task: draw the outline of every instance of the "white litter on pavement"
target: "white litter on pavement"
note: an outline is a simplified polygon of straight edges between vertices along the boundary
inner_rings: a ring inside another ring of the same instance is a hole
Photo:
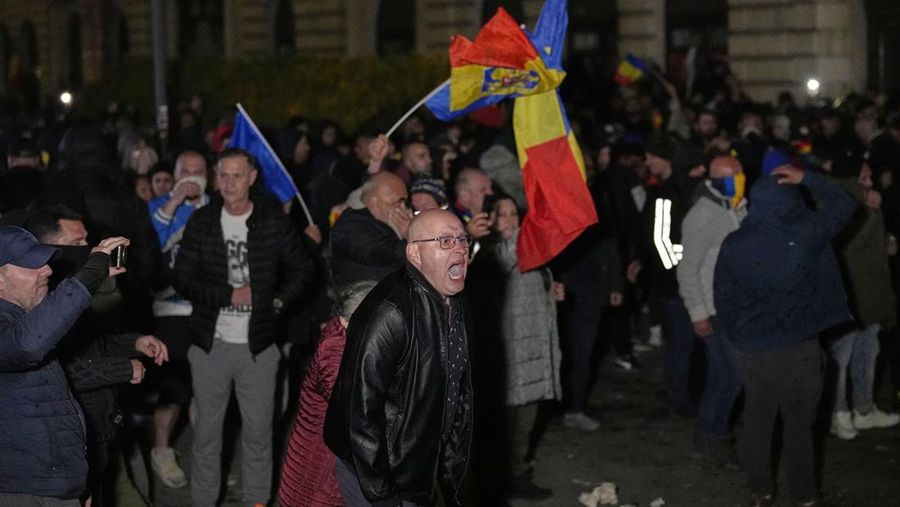
[[[579,497],[579,502],[587,507],[596,507],[599,505],[618,505],[618,499],[616,491],[616,486],[614,483],[606,482],[595,488],[590,492],[584,492]]]

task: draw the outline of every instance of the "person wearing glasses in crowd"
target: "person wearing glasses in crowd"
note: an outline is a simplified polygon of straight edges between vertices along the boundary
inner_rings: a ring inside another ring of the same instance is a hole
[[[433,505],[440,496],[445,506],[461,506],[460,489],[468,463],[473,423],[471,375],[469,365],[467,321],[459,295],[465,286],[470,239],[458,218],[446,210],[425,210],[410,222],[405,253],[407,264],[387,276],[372,290],[351,318],[340,369],[326,417],[325,442],[336,456],[336,477],[346,506]]]

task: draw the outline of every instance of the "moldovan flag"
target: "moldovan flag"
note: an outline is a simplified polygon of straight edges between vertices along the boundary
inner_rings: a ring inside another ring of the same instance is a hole
[[[645,62],[628,52],[619,65],[613,78],[615,82],[621,86],[629,86],[642,78],[649,68]]]

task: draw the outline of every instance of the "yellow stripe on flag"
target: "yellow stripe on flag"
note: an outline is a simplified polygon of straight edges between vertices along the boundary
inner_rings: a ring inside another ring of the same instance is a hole
[[[488,67],[481,65],[465,65],[451,68],[450,105],[451,112],[464,109],[478,100],[493,95],[506,95],[515,93],[524,96],[542,93],[557,88],[566,75],[564,71],[553,69],[548,69],[540,57],[527,62],[522,69],[499,67]]]
[[[552,90],[540,94],[517,98],[515,102],[514,120],[514,128],[520,165],[524,167],[527,161],[526,149],[567,135],[566,128],[557,93]]]

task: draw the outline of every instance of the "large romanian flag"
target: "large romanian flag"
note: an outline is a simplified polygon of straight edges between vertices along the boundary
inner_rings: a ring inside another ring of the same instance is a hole
[[[451,81],[445,91],[426,104],[439,119],[448,120],[483,106],[509,98],[516,98],[513,121],[518,154],[529,208],[518,239],[518,267],[523,272],[543,266],[557,255],[589,226],[597,222],[595,207],[585,182],[585,168],[582,154],[573,134],[557,89],[565,74],[560,63],[568,19],[565,0],[546,0],[533,34],[526,33],[501,7],[472,43],[460,35],[455,37],[450,49]]]

